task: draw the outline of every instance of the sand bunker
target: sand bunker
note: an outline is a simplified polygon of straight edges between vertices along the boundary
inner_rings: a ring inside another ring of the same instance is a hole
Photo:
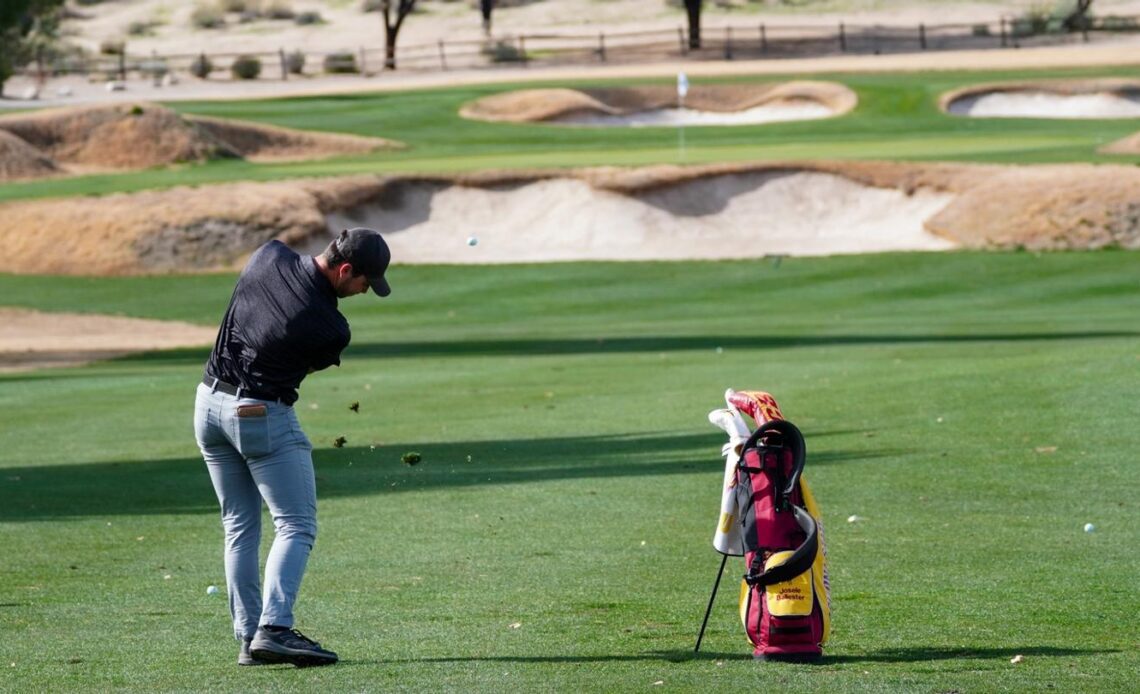
[[[773,255],[818,255],[896,250],[940,250],[955,245],[926,231],[922,224],[950,201],[949,195],[927,192],[910,195],[896,189],[873,188],[830,173],[781,171],[721,175],[630,193],[599,189],[582,180],[560,178],[489,188],[426,182],[407,182],[390,187],[383,199],[329,215],[330,228],[367,225],[385,233],[395,257],[406,263],[539,262],[557,260],[720,259]],[[473,234],[479,245],[470,248],[464,241]]]
[[[1043,118],[1066,119],[1111,119],[1140,117],[1140,80],[1103,79],[1078,81],[1072,80],[1060,81],[982,85],[955,91],[943,96],[941,100],[942,109],[951,114],[978,117]]]
[[[468,103],[460,109],[461,116],[472,119],[502,122],[543,122],[561,124],[618,127],[701,125],[737,125],[833,117],[848,112],[857,104],[857,98],[851,90],[841,84],[822,82],[799,81],[787,83],[738,85],[705,85],[692,87],[681,103],[674,87],[664,86],[575,90],[569,89],[539,89],[502,93]]]
[[[65,313],[44,313],[23,309],[0,307],[0,373],[47,367],[77,366],[97,360],[113,358],[135,352],[184,347],[213,345],[217,329],[184,323],[100,315]]]
[[[245,158],[255,161],[317,158],[374,151],[400,146],[389,140],[335,134],[313,133],[235,121],[194,116],[182,116],[167,108],[153,104],[144,103],[43,110],[31,113],[0,116],[1,149],[5,142],[22,141],[21,162],[35,157],[50,163],[46,166],[16,166],[0,168],[0,181],[35,177],[66,172],[77,173],[106,170],[129,170],[223,158]],[[8,148],[21,146],[9,143]]]
[[[371,225],[387,234],[396,263],[490,263],[532,261],[727,258],[969,248],[1079,249],[1112,246],[1140,249],[1140,168],[1104,165],[1014,166],[872,162],[791,163],[487,172],[474,175],[398,177],[362,176],[329,179],[216,185],[95,197],[17,201],[0,205],[0,272],[83,275],[112,275],[238,268],[254,248],[274,237],[309,253],[321,250],[341,227]],[[475,247],[465,243],[472,234],[480,240]]]

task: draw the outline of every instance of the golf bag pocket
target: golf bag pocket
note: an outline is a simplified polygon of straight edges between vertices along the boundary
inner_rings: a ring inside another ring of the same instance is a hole
[[[233,444],[245,458],[255,458],[267,455],[270,451],[270,432],[268,407],[262,403],[255,405],[238,405],[235,409],[232,419],[234,430]]]
[[[807,571],[787,581],[771,584],[765,587],[766,606],[768,613],[774,617],[806,617],[812,613],[814,599],[811,572]],[[765,563],[765,572],[791,558],[794,553],[789,550],[772,554]]]

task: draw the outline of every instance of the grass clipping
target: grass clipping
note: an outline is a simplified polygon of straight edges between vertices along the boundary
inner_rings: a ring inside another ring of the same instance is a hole
[[[143,169],[180,163],[229,158],[241,158],[257,162],[313,159],[370,152],[401,147],[399,143],[385,139],[339,134],[309,132],[233,120],[181,115],[165,107],[148,103],[50,109],[32,113],[0,116],[0,154],[15,151],[17,164],[0,166],[0,180],[26,179],[54,175]]]

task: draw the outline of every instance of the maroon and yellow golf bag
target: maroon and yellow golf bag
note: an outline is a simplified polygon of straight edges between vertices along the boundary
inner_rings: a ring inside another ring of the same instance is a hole
[[[822,646],[829,634],[828,594],[819,524],[807,507],[810,496],[801,478],[805,461],[805,446],[802,434],[793,424],[784,420],[773,420],[760,425],[743,446],[737,469],[736,497],[741,517],[746,572],[741,586],[740,615],[748,637],[755,647],[754,657],[766,659],[814,659],[822,655]]]
[[[806,458],[805,440],[797,427],[784,419],[772,395],[758,391],[730,391],[726,392],[727,408],[710,412],[709,421],[728,432],[730,441],[725,446],[726,468],[720,520],[712,544],[722,555],[744,556],[746,572],[741,585],[740,617],[757,659],[810,660],[820,657],[830,631],[830,601],[825,547],[819,509],[802,474]],[[745,424],[740,412],[750,415],[758,423],[754,432]]]

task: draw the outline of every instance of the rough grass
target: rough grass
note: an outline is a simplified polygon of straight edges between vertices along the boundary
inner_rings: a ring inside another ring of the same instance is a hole
[[[6,640],[0,689],[367,691],[629,691],[660,687],[693,691],[738,691],[749,682],[794,691],[1131,691],[1140,661],[1127,618],[1137,611],[1136,450],[1133,373],[1140,355],[1133,255],[1124,252],[915,254],[742,262],[393,268],[393,297],[344,302],[355,333],[343,367],[311,376],[302,390],[299,414],[315,446],[322,528],[299,604],[299,625],[343,655],[343,664],[322,670],[238,669],[223,598],[204,592],[222,581],[217,504],[191,439],[189,413],[205,350],[162,352],[80,369],[0,377],[0,523],[7,546],[0,581]],[[719,559],[710,546],[721,476],[720,433],[704,421],[727,387],[770,389],[808,438],[808,475],[823,507],[832,564],[835,634],[822,665],[754,664],[733,613],[737,562],[731,562],[700,657],[690,654]],[[223,312],[233,275],[104,279],[0,276],[5,302],[45,310],[73,309],[215,323]],[[399,462],[409,449],[424,456],[415,468]]]

